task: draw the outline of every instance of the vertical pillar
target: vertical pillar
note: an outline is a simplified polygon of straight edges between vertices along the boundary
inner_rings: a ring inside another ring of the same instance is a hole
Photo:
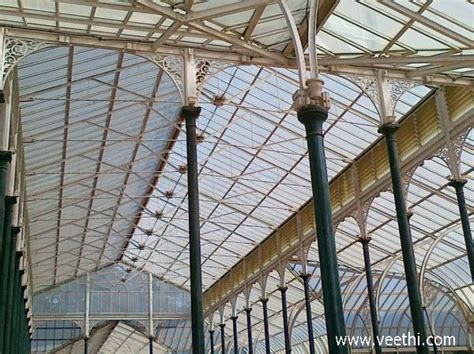
[[[149,330],[149,354],[153,354],[153,348],[154,334],[155,336],[154,330],[153,309],[153,277],[151,273],[148,273],[148,313],[149,319],[148,317],[149,323],[148,322]]]
[[[251,314],[252,308],[248,307],[244,309],[246,313],[247,324],[247,328],[248,348],[248,354],[253,354],[253,346],[252,331],[252,327]]]
[[[86,273],[86,282],[85,305],[85,309],[84,330],[84,354],[87,354],[88,352],[89,329],[89,324],[90,302],[90,273]]]
[[[426,343],[426,330],[422,307],[422,303],[419,288],[416,264],[408,218],[399,162],[395,132],[399,128],[397,123],[388,122],[381,125],[379,131],[384,135],[386,139],[395,205],[404,265],[412,319],[415,335],[419,335],[420,343]],[[417,352],[420,354],[428,354],[428,346],[417,345]]]
[[[7,151],[0,151],[0,353],[3,346],[3,336],[5,323],[4,319],[6,307],[6,282],[6,269],[4,269],[4,260],[8,252],[9,247],[5,239],[4,227],[6,202],[5,198],[8,172],[8,167],[11,160],[11,152]],[[3,94],[0,95],[3,99]]]
[[[305,105],[298,110],[298,119],[305,125],[310,164],[313,198],[316,202],[314,207],[315,213],[317,236],[325,314],[329,350],[330,354],[347,354],[347,347],[337,345],[336,338],[346,336],[338,269],[331,206],[324,145],[323,122],[327,119],[328,111],[324,107],[317,105]],[[313,336],[312,329],[309,325],[312,319],[308,318],[308,335]],[[314,351],[314,342],[310,341],[310,348]]]
[[[18,353],[18,347],[20,335],[19,329],[20,321],[20,307],[22,303],[21,288],[19,280],[24,271],[19,269],[22,252],[15,252],[14,275],[13,288],[13,297],[11,301],[12,311],[12,316],[11,323],[12,323],[10,335],[10,352],[14,353]],[[17,231],[12,232],[16,233],[15,238],[18,238],[19,227]]]
[[[0,348],[0,352],[4,353],[8,353],[10,343],[11,323],[11,300],[13,297],[13,282],[14,274],[13,272],[15,260],[16,247],[16,243],[12,234],[12,222],[13,206],[16,202],[16,197],[12,196],[7,196],[5,200],[5,212],[3,236],[4,242],[3,244],[4,250],[1,261],[2,268],[1,285],[3,308],[3,317],[0,321],[4,323],[3,333],[0,334],[3,339],[2,348]]]
[[[221,350],[222,354],[226,353],[225,352],[225,323],[220,323],[222,324],[219,324],[220,329],[221,343]]]
[[[314,336],[313,327],[313,319],[311,307],[311,293],[309,283],[309,279],[311,278],[311,274],[305,273],[300,275],[303,281],[304,292],[305,300],[305,306],[307,322],[308,337],[309,347],[310,354],[315,354]],[[328,342],[329,345],[329,339]]]
[[[153,342],[154,344],[154,339],[151,335],[149,338],[149,354],[153,354],[154,347]]]
[[[188,180],[188,202],[189,224],[189,241],[190,263],[191,299],[192,342],[193,354],[205,354],[204,333],[204,323],[202,291],[201,257],[200,234],[199,205],[198,174],[197,147],[196,130],[196,120],[199,116],[201,109],[200,107],[184,106],[182,112],[186,122],[187,156],[187,162],[188,168],[187,172]]]
[[[271,354],[270,339],[269,329],[268,316],[268,298],[261,298],[260,301],[262,302],[263,310],[264,333],[265,339],[264,337],[265,345],[265,350],[266,354]]]
[[[214,335],[215,331],[213,330],[209,330],[210,340],[210,354],[214,354]]]
[[[238,354],[238,333],[237,322],[238,316],[232,316],[231,318],[233,326],[233,338],[234,354]]]
[[[7,151],[0,151],[0,255],[1,257],[3,246],[3,236],[2,238],[4,225],[5,201],[6,187],[7,182],[8,170],[9,163],[11,162],[11,152]]]
[[[13,287],[12,296],[10,300],[11,312],[11,317],[10,324],[11,322],[10,339],[10,352],[15,353],[19,352],[17,347],[19,336],[19,327],[18,329],[20,318],[20,308],[22,301],[20,280],[22,275],[24,271],[20,269],[20,264],[22,253],[20,250],[20,232],[21,228],[15,225],[12,229],[12,237],[15,242],[15,249],[13,252],[14,256],[12,272],[13,278],[11,286]]]
[[[474,245],[472,239],[472,235],[470,225],[468,212],[467,211],[465,198],[464,193],[464,186],[468,180],[460,178],[461,179],[451,179],[449,183],[450,186],[454,187],[456,194],[458,205],[462,226],[463,234],[464,236],[467,254],[472,281],[474,282]]]
[[[90,337],[86,336],[84,338],[84,354],[88,354],[88,344],[89,338]]]
[[[281,294],[282,310],[283,327],[285,344],[285,352],[286,354],[291,353],[291,346],[289,334],[288,316],[287,307],[286,292],[288,288],[285,286],[281,286],[278,288]]]
[[[377,311],[376,306],[375,294],[372,275],[369,248],[370,237],[362,237],[357,240],[362,244],[367,285],[367,290],[369,302],[372,329],[375,351],[377,354],[381,354],[382,350],[380,344],[378,340],[379,336],[379,327]]]

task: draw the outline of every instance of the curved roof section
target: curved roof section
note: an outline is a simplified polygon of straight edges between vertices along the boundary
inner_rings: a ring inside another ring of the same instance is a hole
[[[202,91],[201,102],[202,112],[197,124],[201,138],[198,151],[199,167],[201,232],[204,290],[211,285],[263,240],[299,207],[311,197],[311,192],[303,127],[291,110],[292,94],[297,88],[295,72],[291,70],[246,66],[225,69],[212,77]],[[143,215],[125,254],[127,259],[138,258],[137,266],[168,279],[181,287],[189,287],[187,203],[186,177],[179,168],[186,165],[186,139],[178,138],[148,204],[149,209],[158,211],[156,215]],[[375,107],[359,88],[348,80],[337,76],[328,75],[323,77],[326,89],[331,93],[333,107],[325,126],[328,173],[331,179],[353,159],[377,138],[378,117]],[[401,99],[405,105],[399,113],[419,100],[430,89],[419,87]],[[225,105],[216,107],[213,102],[215,95],[225,97]]]
[[[108,1],[96,0],[80,1],[66,0],[50,1],[24,0],[19,3],[15,0],[5,0],[0,7],[0,22],[20,36],[39,36],[43,33],[59,33],[80,40],[87,38],[109,43],[135,43],[134,48],[142,48],[150,52],[166,52],[167,48],[178,48],[191,47],[208,52],[216,59],[227,54],[261,59],[275,64],[286,65],[293,60],[294,52],[290,34],[277,0],[237,1],[204,1],[146,0]],[[473,78],[473,24],[474,10],[468,1],[456,0],[453,7],[451,1],[425,1],[353,2],[334,0],[319,0],[317,39],[321,65],[329,66],[345,64],[363,68],[377,67],[383,69],[392,69],[408,77],[431,81],[434,74],[441,74],[446,80],[455,81],[464,78]],[[307,1],[303,0],[287,1],[304,46],[308,44]]]
[[[181,97],[174,82],[154,64],[140,57],[106,50],[72,47],[48,49],[29,55],[19,66],[22,129],[26,169],[26,187],[28,191],[28,206],[34,291],[47,288],[114,262],[120,258],[127,243],[132,221],[142,208],[144,197],[155,177],[157,166],[167,150],[181,107]]]

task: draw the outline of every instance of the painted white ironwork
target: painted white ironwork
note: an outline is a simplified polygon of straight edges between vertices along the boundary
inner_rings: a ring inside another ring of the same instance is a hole
[[[3,89],[5,82],[5,80],[18,62],[28,55],[34,52],[52,45],[41,41],[26,39],[13,38],[9,37],[3,37],[3,42],[2,46],[0,50],[2,57],[1,65],[0,69],[1,73],[1,81],[0,79],[1,88]]]

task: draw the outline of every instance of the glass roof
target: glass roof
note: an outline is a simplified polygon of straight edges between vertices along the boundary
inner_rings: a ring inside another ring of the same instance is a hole
[[[131,227],[131,220],[136,216],[153,176],[161,151],[165,150],[181,107],[179,93],[172,80],[152,63],[140,57],[105,50],[72,47],[48,49],[26,58],[19,67],[20,93],[26,99],[21,105],[23,134],[27,171],[26,176],[29,196],[28,209],[31,226],[30,244],[35,255],[33,261],[33,281],[35,292],[113,262],[121,255]]]
[[[261,0],[249,2],[227,1],[154,1],[150,0],[124,1],[20,0],[4,0],[0,6],[0,23],[14,32],[29,35],[21,29],[34,30],[37,35],[43,31],[85,36],[102,40],[147,43],[152,45],[152,51],[163,50],[161,46],[176,47],[191,47],[227,53],[243,53],[262,58],[284,61],[284,57],[294,56],[290,33],[277,0]],[[472,56],[474,48],[474,8],[468,1],[456,0],[454,7],[451,0],[424,1],[420,0],[379,2],[365,1],[327,1],[319,1],[317,42],[319,56],[328,63],[337,58],[397,58],[402,60],[413,57],[425,57],[426,61],[411,62],[406,60],[400,65],[385,65],[386,69],[390,68],[398,72],[408,73],[409,77],[425,76],[431,80],[433,74],[441,74],[452,79],[472,77],[474,66],[472,61],[458,60],[461,56]],[[309,5],[308,0],[291,0],[288,4],[303,40],[303,45],[307,46],[307,12]],[[422,68],[422,73],[412,70]]]
[[[18,66],[22,131],[25,156],[32,276],[36,315],[54,315],[53,303],[42,295],[68,288],[72,297],[83,291],[85,274],[108,274],[98,281],[92,276],[92,310],[96,316],[145,312],[143,278],[149,272],[181,294],[173,304],[159,300],[153,305],[179,315],[188,311],[189,267],[185,129],[178,120],[183,98],[169,75],[145,58],[153,54],[181,53],[179,49],[192,47],[201,55],[245,64],[226,67],[208,78],[200,93],[201,116],[197,121],[203,285],[206,291],[312,197],[304,130],[292,108],[292,95],[298,87],[298,73],[291,68],[295,56],[288,27],[277,1],[173,1],[136,0],[85,1],[7,0],[0,3],[0,22],[8,36],[45,40],[61,46],[42,50],[25,57]],[[378,139],[380,118],[372,101],[361,88],[344,76],[383,70],[397,78],[425,83],[446,82],[472,87],[474,68],[474,6],[465,1],[398,1],[384,2],[320,1],[316,39],[322,75],[333,105],[324,127],[328,174],[331,180]],[[425,287],[435,289],[426,306],[434,328],[439,333],[455,332],[467,344],[466,313],[474,311],[474,297],[454,190],[448,186],[449,168],[441,158],[433,157],[411,172],[406,198],[413,214],[410,220],[417,264]],[[411,326],[407,313],[406,288],[392,193],[386,189],[370,203],[366,228],[372,239],[369,247],[377,286],[382,331],[397,333]],[[365,285],[361,247],[357,240],[360,228],[350,216],[336,226],[336,240],[347,325],[352,334],[365,332]],[[292,315],[295,352],[305,352],[307,343],[299,263],[292,261],[285,271],[289,311]],[[136,353],[147,342],[136,323],[110,322],[97,324],[96,339],[112,352],[124,344],[124,337],[133,338]],[[190,324],[188,319],[172,318],[160,322],[154,333],[162,345],[185,351],[190,347]],[[130,308],[94,296],[104,290],[121,286],[113,267],[137,271],[135,288],[137,300]],[[315,299],[312,307],[319,350],[326,351],[324,314],[320,291],[317,245],[313,244],[308,253]],[[279,276],[275,271],[268,278],[270,330],[274,352],[283,348]],[[469,182],[464,188],[468,206],[473,205],[472,169],[474,138],[472,130],[461,147],[460,170]],[[430,86],[418,85],[402,95],[396,106],[396,118],[400,118],[433,92]],[[250,293],[256,352],[263,352],[261,289],[257,283]],[[288,1],[306,52],[308,0]],[[244,295],[237,295],[239,335],[245,343]],[[69,313],[84,312],[84,299],[67,304]],[[77,328],[69,322],[53,324],[68,328],[67,340],[77,338]],[[64,351],[80,350],[81,341],[72,341]],[[231,304],[225,306],[224,319],[231,317]],[[224,105],[216,105],[215,97],[223,98]],[[225,335],[230,339],[232,328],[228,324]],[[38,320],[38,328],[50,326]]]

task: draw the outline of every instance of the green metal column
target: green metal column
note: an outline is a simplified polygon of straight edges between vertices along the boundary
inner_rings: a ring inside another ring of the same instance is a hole
[[[3,249],[1,261],[1,273],[0,286],[2,306],[2,311],[0,321],[3,325],[2,333],[0,334],[2,347],[0,349],[0,353],[6,354],[9,344],[9,338],[8,336],[11,330],[11,323],[9,322],[11,315],[11,307],[8,306],[9,300],[13,295],[13,289],[12,285],[13,281],[13,275],[12,270],[14,266],[16,247],[16,243],[12,236],[12,222],[13,206],[16,202],[16,197],[10,196],[5,196],[5,210],[3,236]]]
[[[333,229],[332,211],[330,201],[329,183],[328,179],[324,146],[323,123],[327,118],[328,112],[325,108],[314,105],[308,105],[302,107],[298,112],[298,120],[305,125],[309,156],[316,225],[319,258],[320,262],[321,277],[329,351],[332,354],[347,354],[347,347],[337,345],[336,338],[346,336],[337,260],[335,241]]]
[[[280,291],[281,295],[282,311],[283,329],[285,345],[285,353],[287,354],[291,353],[291,346],[289,332],[288,316],[287,305],[286,293],[288,289],[289,288],[285,286],[281,286],[277,289]]]
[[[215,331],[213,330],[209,330],[210,340],[210,354],[214,354],[214,335]]]
[[[221,353],[225,354],[225,323],[220,323],[219,325],[220,329],[221,345]]]
[[[3,264],[9,248],[8,244],[6,244],[4,232],[5,214],[5,197],[8,172],[8,168],[11,161],[11,152],[7,151],[0,151],[0,353],[2,353],[3,343],[3,335],[5,323],[4,321],[6,305],[6,288],[4,283],[6,271]]]
[[[186,122],[187,155],[188,197],[189,239],[190,265],[190,273],[191,311],[192,333],[192,345],[194,354],[205,354],[203,303],[202,294],[201,254],[200,237],[199,193],[198,186],[198,171],[197,148],[196,121],[199,116],[201,109],[200,107],[184,106],[182,112]]]
[[[5,202],[6,187],[8,175],[8,168],[11,161],[12,156],[11,152],[7,151],[0,151],[0,236],[3,235],[4,224]],[[2,253],[3,237],[0,237],[0,256]]]
[[[190,263],[191,297],[192,346],[195,354],[205,354],[204,329],[204,322],[202,292],[201,256],[200,235],[199,204],[198,175],[197,146],[196,124],[196,120],[199,116],[201,109],[200,107],[183,106],[182,111],[182,115],[184,116],[186,123],[188,182],[189,241]]]
[[[310,354],[315,354],[314,334],[313,327],[313,314],[311,308],[311,290],[309,285],[309,281],[311,278],[311,274],[305,273],[300,275],[303,281],[303,285],[305,301],[305,307],[307,326],[308,338],[309,350]]]
[[[464,186],[468,181],[465,179],[453,179],[449,181],[449,185],[455,188],[459,210],[465,242],[472,282],[474,283],[474,245],[472,239],[472,235],[470,225],[468,212],[467,211],[465,198],[464,193]]]
[[[21,257],[21,252],[15,252],[14,267],[13,272],[14,276],[13,283],[13,295],[11,301],[11,320],[10,343],[10,353],[18,353],[19,328],[20,320],[19,316],[20,312],[21,300],[20,294],[21,290],[20,281],[20,277],[22,273],[19,269]],[[16,240],[19,237],[18,232],[16,232],[14,227],[12,232]]]
[[[151,335],[149,338],[149,354],[153,354],[154,350],[154,339]]]
[[[254,353],[253,348],[252,328],[251,314],[252,308],[248,307],[244,309],[246,313],[247,323],[247,329],[248,349],[248,354],[252,354]]]
[[[357,240],[362,244],[367,285],[367,294],[369,302],[370,311],[372,328],[373,338],[374,345],[376,354],[382,354],[382,349],[378,339],[380,339],[378,318],[376,304],[375,293],[372,274],[369,247],[370,237],[362,237]]]
[[[418,335],[420,345],[417,345],[417,353],[422,354],[429,354],[428,346],[424,345],[427,337],[417,272],[412,240],[409,224],[400,167],[395,133],[399,126],[396,123],[388,122],[380,126],[379,130],[386,138],[393,192],[394,198],[403,259],[409,299],[411,313],[415,336]]]
[[[267,354],[271,354],[270,337],[269,327],[268,316],[268,303],[269,299],[267,298],[261,298],[260,300],[262,304],[263,316],[264,329],[264,333],[265,353]]]
[[[9,256],[8,280],[7,285],[6,311],[5,312],[5,322],[6,324],[4,334],[5,337],[4,342],[4,353],[11,353],[12,345],[12,335],[14,328],[14,318],[13,313],[15,302],[16,285],[15,282],[17,277],[16,266],[16,261],[17,257],[16,253],[16,244],[17,234],[14,232],[12,227],[10,227],[11,248],[11,252]],[[7,208],[6,215],[10,213]]]
[[[234,354],[238,354],[239,353],[238,342],[238,333],[237,322],[238,316],[232,316],[231,318],[233,326],[233,347]]]

